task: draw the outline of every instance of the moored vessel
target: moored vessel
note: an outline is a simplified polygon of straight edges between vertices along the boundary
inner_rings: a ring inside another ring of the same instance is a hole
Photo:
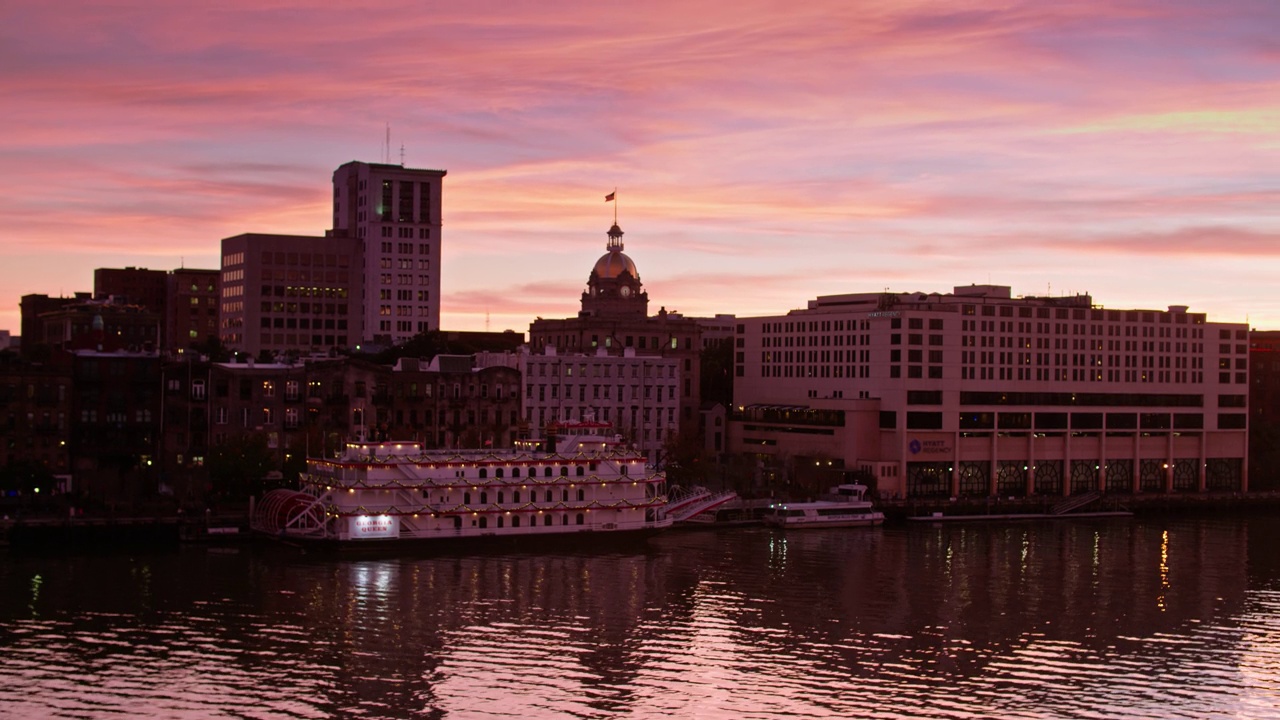
[[[865,498],[867,486],[859,484],[843,484],[831,488],[827,496],[815,501],[772,504],[762,518],[766,525],[782,528],[846,527],[874,525],[884,523],[884,514],[874,508],[873,503]]]
[[[450,541],[486,541],[577,536],[586,544],[605,537],[642,536],[668,528],[672,521],[665,514],[665,477],[647,466],[645,457],[622,442],[607,423],[587,421],[558,424],[548,440],[520,441],[512,449],[427,449],[419,442],[348,442],[339,457],[310,459],[299,490],[276,490],[265,495],[254,511],[251,523],[255,532],[283,539],[341,546],[385,546],[410,542],[446,544]]]

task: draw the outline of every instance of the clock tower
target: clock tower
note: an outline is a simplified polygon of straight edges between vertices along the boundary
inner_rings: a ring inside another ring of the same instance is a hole
[[[646,318],[648,314],[648,297],[642,286],[635,264],[623,251],[622,231],[616,223],[607,232],[606,253],[595,264],[588,279],[588,287],[582,296],[579,317],[620,318],[625,317]]]

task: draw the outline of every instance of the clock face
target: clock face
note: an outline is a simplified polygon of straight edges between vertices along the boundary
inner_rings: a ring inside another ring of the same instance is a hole
[[[620,294],[625,298],[631,296],[631,288],[627,286],[623,286],[620,290]]]

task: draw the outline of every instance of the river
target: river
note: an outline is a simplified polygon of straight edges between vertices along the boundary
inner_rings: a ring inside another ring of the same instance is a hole
[[[165,552],[105,551],[88,555],[0,555],[0,717],[11,718],[817,718],[1280,718],[1280,524],[1273,517],[1173,517],[969,524],[922,524],[870,529],[672,531],[630,550],[349,559],[307,555],[283,548],[187,546]]]

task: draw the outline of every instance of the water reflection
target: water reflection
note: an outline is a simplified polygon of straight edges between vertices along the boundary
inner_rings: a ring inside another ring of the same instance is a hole
[[[778,717],[1270,717],[1280,702],[1280,532],[1264,521],[1175,519],[814,531],[788,534],[759,530],[667,534],[641,552],[339,560],[246,550],[230,554],[191,548],[169,555],[47,558],[10,557],[0,568],[0,715],[74,717],[426,717]]]

